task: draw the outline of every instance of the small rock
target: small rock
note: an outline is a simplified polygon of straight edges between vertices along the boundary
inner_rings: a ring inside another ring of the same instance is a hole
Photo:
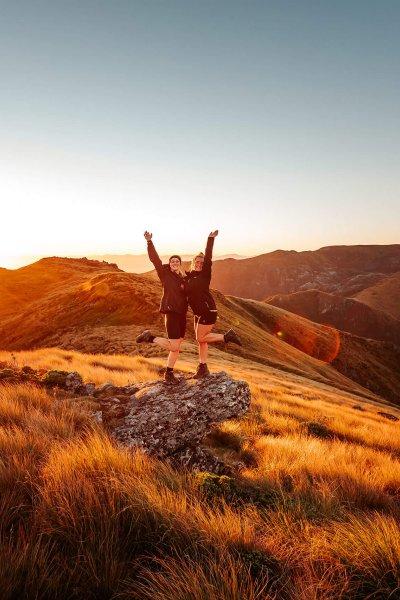
[[[103,412],[103,421],[107,422],[111,420],[111,419],[118,418],[118,419],[124,417],[129,413],[128,409],[124,406],[119,405],[115,405],[110,407],[105,410],[101,411]]]
[[[85,390],[86,395],[91,396],[93,396],[96,388],[95,384],[91,382],[84,384]]]
[[[83,387],[83,381],[81,375],[77,372],[69,372],[67,376],[65,381],[65,385],[67,389],[75,390]]]
[[[46,372],[42,378],[42,382],[48,387],[56,387],[66,388],[66,382],[69,372],[60,370],[52,370]]]
[[[100,424],[102,424],[103,423],[102,412],[103,411],[99,410],[94,412],[93,413],[93,417],[96,422]]]
[[[390,413],[382,412],[378,412],[377,414],[389,420],[394,421],[398,421],[399,419],[398,417]]]
[[[112,383],[108,382],[107,382],[94,389],[93,395],[96,397],[101,396],[112,396],[115,392],[117,388]]]
[[[140,386],[138,385],[126,385],[128,386],[124,386],[123,389],[125,394],[130,396],[136,393],[140,388]]]
[[[14,369],[7,368],[3,368],[5,369],[0,370],[0,379],[14,379],[16,376],[16,371],[12,370]]]

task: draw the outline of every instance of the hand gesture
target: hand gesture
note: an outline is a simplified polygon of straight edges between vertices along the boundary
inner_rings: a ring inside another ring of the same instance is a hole
[[[152,238],[152,233],[151,233],[147,231],[144,232],[144,236],[146,240],[146,241],[150,241]]]
[[[218,230],[216,230],[212,232],[209,235],[209,237],[215,238],[218,234]]]

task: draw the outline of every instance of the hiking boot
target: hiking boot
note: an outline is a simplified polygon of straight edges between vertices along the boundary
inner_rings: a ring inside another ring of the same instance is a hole
[[[180,383],[180,380],[177,378],[175,376],[173,372],[174,371],[170,371],[166,370],[165,372],[164,379],[165,383],[169,385],[176,385]]]
[[[193,377],[195,379],[200,379],[206,377],[210,374],[210,372],[206,363],[199,363],[197,369],[197,370]]]
[[[154,339],[154,336],[152,335],[150,330],[145,330],[140,334],[138,335],[136,339],[136,343],[144,343],[142,342],[152,343]]]
[[[224,335],[224,339],[225,343],[230,342],[234,343],[242,347],[242,343],[240,338],[233,329],[229,329]]]

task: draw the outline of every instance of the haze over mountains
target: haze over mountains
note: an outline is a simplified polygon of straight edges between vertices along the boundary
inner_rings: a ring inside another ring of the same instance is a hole
[[[218,331],[233,325],[243,339],[244,345],[241,349],[221,347],[214,349],[227,357],[233,353],[243,360],[276,369],[366,395],[376,394],[392,402],[400,403],[400,321],[390,314],[344,296],[344,290],[357,290],[379,278],[381,296],[386,292],[383,284],[386,279],[392,296],[396,280],[392,274],[400,265],[400,246],[332,248],[306,253],[278,252],[238,261],[231,259],[214,262],[214,286],[223,285],[231,289],[241,285],[242,264],[246,263],[265,288],[275,292],[269,303],[249,298],[254,288],[249,287],[243,298],[215,292],[219,312]],[[159,353],[155,347],[138,348],[133,340],[141,329],[150,327],[157,332],[163,332],[162,318],[158,311],[161,288],[153,274],[138,274],[126,273],[113,264],[91,260],[51,257],[16,270],[0,269],[0,330],[1,350],[18,350],[52,346],[96,353]],[[339,290],[335,293],[323,291],[298,291],[296,287],[318,285]],[[188,343],[193,345],[193,326],[188,315]],[[279,293],[279,288],[295,290],[285,294]],[[394,307],[396,300],[392,297],[390,302]],[[363,288],[364,296],[369,288]]]
[[[119,268],[127,272],[138,273],[143,273],[148,271],[153,267],[146,253],[137,255],[131,254],[115,254],[91,255],[87,258],[95,260],[104,261],[117,264]],[[239,260],[246,257],[236,254],[227,254],[216,256],[216,260],[222,260],[228,258],[233,258]],[[194,255],[182,254],[181,257],[183,261],[191,261]],[[161,255],[160,257],[163,262],[167,262],[169,258],[169,255]]]

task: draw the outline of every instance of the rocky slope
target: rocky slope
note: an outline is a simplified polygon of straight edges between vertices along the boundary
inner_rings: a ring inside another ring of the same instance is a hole
[[[318,323],[330,325],[338,329],[352,333],[358,336],[391,342],[400,346],[400,321],[382,311],[377,308],[373,308],[359,301],[316,290],[310,290],[288,294],[281,294],[270,297],[265,301],[269,304],[274,305]]]
[[[400,320],[400,272],[398,272],[381,280],[376,284],[364,289],[356,294],[354,298],[366,304],[372,308],[380,310],[397,319]]]
[[[350,296],[385,279],[389,275],[400,270],[400,245],[366,246],[332,246],[313,251],[298,252],[281,250],[238,261],[233,259],[214,262],[213,271],[212,286],[224,293],[247,298],[262,300],[272,295],[315,289],[346,296]]]

